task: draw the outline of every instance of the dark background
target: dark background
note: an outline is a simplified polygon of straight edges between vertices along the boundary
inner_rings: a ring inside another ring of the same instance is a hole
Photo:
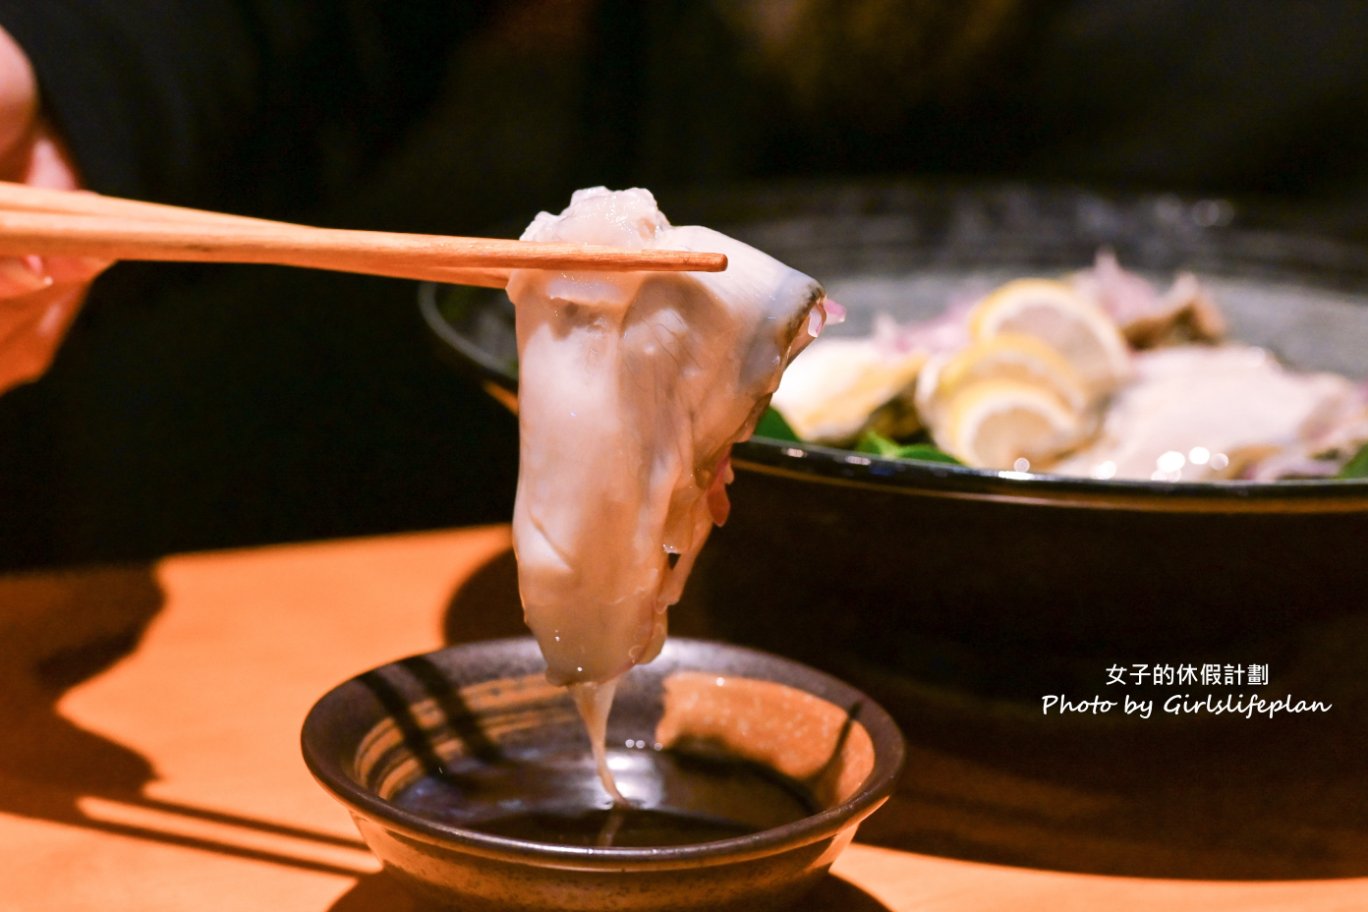
[[[809,0],[763,3],[530,0],[496,5],[414,67],[415,79],[441,74],[435,99],[388,125],[387,142],[359,149],[342,129],[314,157],[261,157],[293,127],[286,117],[258,137],[252,181],[236,180],[227,157],[215,206],[341,226],[456,233],[513,232],[540,208],[560,209],[579,185],[649,185],[666,211],[687,192],[772,181],[1026,179],[1113,189],[1227,195],[1274,206],[1296,226],[1368,239],[1368,53],[1368,5],[1352,2],[922,2]],[[12,567],[140,559],[174,551],[507,520],[517,464],[514,420],[443,360],[419,321],[413,284],[271,268],[121,265],[103,277],[48,376],[0,398],[0,565]]]

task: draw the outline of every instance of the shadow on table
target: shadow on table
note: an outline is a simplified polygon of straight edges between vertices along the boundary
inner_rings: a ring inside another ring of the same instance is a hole
[[[860,841],[921,854],[1022,867],[1127,876],[1209,879],[1302,879],[1368,876],[1368,792],[1363,774],[1368,734],[1368,616],[1308,629],[1279,644],[1234,644],[1210,662],[1253,662],[1277,655],[1267,686],[1230,691],[1329,702],[1330,711],[1262,717],[1164,714],[1160,706],[1171,693],[1190,692],[1195,699],[1227,691],[1210,688],[1106,688],[1106,662],[1096,668],[1096,695],[1122,700],[1124,695],[1158,701],[1150,719],[1127,717],[1119,707],[1106,715],[1043,716],[1039,699],[1011,701],[926,684],[846,658],[833,657],[824,665],[873,695],[898,718],[910,743],[907,768],[893,799],[861,828]],[[452,596],[444,621],[447,643],[523,634],[513,555],[509,551],[493,558]],[[705,619],[678,608],[670,616],[673,635],[709,636]],[[1037,655],[1035,676],[1050,677],[1052,658]],[[1074,669],[1060,668],[1061,681],[1074,680]],[[1165,658],[1125,656],[1113,661]]]
[[[308,857],[257,849],[183,831],[201,824],[227,825],[256,833],[287,837],[311,845],[361,847],[360,842],[291,826],[153,798],[142,793],[155,774],[147,757],[64,718],[58,704],[69,690],[103,672],[134,651],[163,604],[163,594],[150,566],[121,566],[72,572],[48,571],[0,578],[0,730],[6,733],[0,753],[0,812],[103,832],[328,873],[355,875],[359,870]],[[104,810],[92,817],[91,807]]]
[[[87,793],[135,794],[153,776],[151,765],[143,756],[74,724],[59,713],[57,704],[67,690],[103,671],[133,650],[148,624],[161,608],[162,593],[148,568],[131,567],[67,574],[56,572],[10,576],[0,581],[0,726],[8,733],[0,758],[0,811],[67,822],[80,817],[74,801]]]

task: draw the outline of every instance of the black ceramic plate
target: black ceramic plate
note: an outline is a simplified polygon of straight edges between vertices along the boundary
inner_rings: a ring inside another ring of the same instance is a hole
[[[1050,275],[1085,267],[1103,246],[1116,251],[1123,265],[1166,284],[1178,270],[1194,270],[1214,293],[1230,321],[1232,338],[1269,348],[1293,367],[1335,371],[1355,378],[1368,375],[1368,251],[1342,242],[1242,227],[1240,212],[1229,201],[1158,197],[1118,199],[1071,191],[1007,187],[988,190],[886,187],[772,190],[707,200],[660,201],[675,223],[707,222],[819,278],[850,313],[846,323],[827,330],[833,334],[867,334],[876,312],[905,320],[937,314],[950,301],[1023,275]],[[820,446],[756,438],[736,448],[733,461],[743,470],[790,474],[815,482],[910,490],[939,497],[1009,499],[1017,502],[1172,511],[1342,512],[1368,510],[1368,480],[1322,480],[1269,483],[1175,483],[1084,479],[886,459]],[[511,304],[499,292],[427,288],[422,293],[421,312],[439,341],[492,386],[509,393],[517,387]]]

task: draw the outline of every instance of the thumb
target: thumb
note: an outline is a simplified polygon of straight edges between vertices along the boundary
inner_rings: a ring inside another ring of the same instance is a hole
[[[0,27],[0,177],[12,178],[24,162],[10,160],[23,146],[35,123],[38,106],[36,79],[25,53],[4,29]]]

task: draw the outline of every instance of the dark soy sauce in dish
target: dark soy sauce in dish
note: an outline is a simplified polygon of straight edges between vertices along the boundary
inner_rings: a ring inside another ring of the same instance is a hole
[[[694,844],[748,835],[799,820],[816,812],[817,805],[804,786],[762,765],[733,757],[655,749],[638,741],[637,746],[608,749],[608,762],[629,806],[613,806],[604,793],[593,761],[582,754],[505,756],[494,762],[471,757],[455,759],[449,766],[415,780],[392,797],[392,803],[425,818],[488,834],[532,842],[579,846],[660,847]]]

